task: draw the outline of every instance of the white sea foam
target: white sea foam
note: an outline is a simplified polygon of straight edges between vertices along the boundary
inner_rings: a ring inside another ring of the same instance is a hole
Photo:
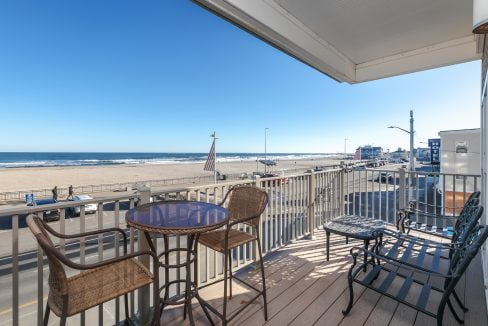
[[[128,165],[149,164],[153,165],[160,164],[181,164],[204,163],[207,158],[207,154],[183,154],[177,155],[165,154],[167,157],[145,158],[120,158],[113,159],[109,158],[69,159],[38,160],[26,161],[0,162],[0,168],[38,167],[71,166],[86,166],[109,165]],[[268,154],[267,159],[276,161],[285,160],[314,159],[319,159],[336,157],[336,154]],[[263,160],[265,155],[251,154],[235,155],[229,154],[217,154],[217,163],[249,161]]]

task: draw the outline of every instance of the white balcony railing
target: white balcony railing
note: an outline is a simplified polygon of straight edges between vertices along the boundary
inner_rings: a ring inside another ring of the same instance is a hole
[[[20,325],[36,323],[41,326],[47,291],[47,261],[29,231],[25,226],[25,218],[28,213],[42,215],[48,210],[59,210],[59,221],[51,222],[52,227],[62,233],[76,233],[111,227],[122,227],[129,234],[131,253],[140,247],[138,230],[126,229],[125,212],[140,203],[163,200],[184,199],[219,203],[230,186],[244,183],[253,184],[266,190],[269,196],[269,203],[261,218],[262,247],[264,256],[299,238],[313,237],[314,231],[328,220],[343,214],[353,214],[382,219],[390,223],[395,223],[398,210],[404,207],[410,198],[434,205],[444,204],[442,215],[456,208],[446,206],[446,198],[443,194],[439,203],[439,193],[447,193],[438,187],[439,179],[446,188],[446,179],[455,178],[453,195],[466,197],[480,186],[479,176],[456,176],[437,173],[376,170],[360,170],[347,172],[339,168],[326,171],[292,175],[284,177],[231,182],[153,191],[147,188],[134,193],[104,197],[82,202],[79,217],[67,217],[72,208],[79,206],[81,202],[66,202],[40,207],[26,207],[0,210],[0,222],[7,222],[7,230],[1,230],[0,257],[0,278],[3,296],[0,300],[0,324]],[[78,241],[68,242],[60,239],[58,245],[69,257],[83,264],[121,255],[120,240],[117,234],[83,238]],[[222,277],[222,257],[217,253],[201,245],[198,251],[199,273],[197,277],[198,284],[203,285]],[[90,324],[88,320],[98,320],[99,324],[112,324],[123,319],[120,299],[103,305],[71,318],[80,320],[81,325]],[[252,245],[243,245],[233,251],[233,270],[238,269],[253,263],[257,256]],[[145,311],[151,303],[141,299],[143,293],[131,293],[129,301],[130,314],[136,317],[139,310]],[[173,236],[170,241],[170,248],[187,245],[184,236]],[[85,214],[84,205],[93,203],[98,207],[96,215]],[[179,279],[184,276],[184,268],[171,274],[169,279]],[[161,251],[164,247],[163,240],[155,238],[152,243]],[[392,179],[381,180],[382,173],[390,173]],[[176,285],[172,294],[179,294],[184,290]],[[174,260],[179,263],[180,257],[175,255]],[[77,271],[67,270],[69,276]],[[159,276],[164,280],[164,269]],[[471,183],[475,189],[469,189]]]

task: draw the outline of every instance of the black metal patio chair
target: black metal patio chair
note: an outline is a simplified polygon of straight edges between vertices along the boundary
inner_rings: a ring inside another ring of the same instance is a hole
[[[374,248],[376,254],[386,258],[409,266],[409,267],[432,273],[437,273],[442,272],[441,268],[442,262],[449,262],[457,250],[465,245],[471,234],[475,229],[479,220],[483,214],[483,206],[471,206],[465,210],[456,225],[456,230],[450,243],[440,243],[432,241],[428,239],[419,238],[400,233],[395,233],[385,229],[381,234],[377,233],[376,236],[377,241]],[[460,307],[465,311],[467,310],[454,289],[453,295]]]
[[[454,250],[463,246],[470,233],[476,226],[483,213],[483,207],[477,205],[479,199],[472,199],[473,204],[466,207],[456,222],[454,229],[453,235],[449,243],[443,243],[399,232],[394,232],[386,229],[378,236],[382,239],[377,242],[374,248],[376,254],[410,265],[410,266],[428,271],[436,272],[439,267],[439,261],[442,259],[451,259]],[[432,256],[433,258],[428,267],[424,266],[425,256]]]
[[[350,250],[353,262],[348,274],[349,294],[349,304],[342,314],[347,315],[353,306],[354,299],[353,282],[357,283],[430,316],[436,318],[438,326],[442,325],[445,308],[447,304],[458,323],[464,323],[454,309],[450,299],[458,282],[481,247],[488,237],[488,228],[484,226],[477,226],[470,234],[463,247],[456,249],[451,259],[447,273],[435,273],[419,270],[377,254],[360,247],[354,247]],[[366,254],[370,257],[368,261],[357,266],[358,256]],[[427,280],[423,281],[412,277],[415,272],[425,275]],[[444,279],[443,286],[439,287],[434,284],[433,279]],[[435,294],[440,295],[441,299],[435,308],[432,308],[435,298]],[[371,265],[370,273],[361,273],[366,265]],[[385,264],[377,264],[381,261]],[[381,275],[381,280],[378,280]]]
[[[409,202],[408,207],[399,211],[399,218],[397,222],[397,229],[404,233],[410,233],[412,230],[446,238],[450,238],[454,235],[455,229],[460,217],[461,217],[466,209],[473,205],[478,205],[481,193],[478,191],[474,191],[467,199],[458,216],[454,215],[445,215],[441,206],[433,205],[431,204],[413,200]],[[425,209],[420,209],[417,207],[422,207]]]

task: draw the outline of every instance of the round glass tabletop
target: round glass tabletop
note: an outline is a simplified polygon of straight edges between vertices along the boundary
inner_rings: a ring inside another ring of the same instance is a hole
[[[229,217],[229,213],[227,209],[217,205],[203,202],[189,201],[168,201],[164,202],[158,202],[145,204],[129,210],[126,214],[126,221],[130,226],[145,231],[169,234],[186,234],[203,232],[215,229],[220,227],[226,223]]]

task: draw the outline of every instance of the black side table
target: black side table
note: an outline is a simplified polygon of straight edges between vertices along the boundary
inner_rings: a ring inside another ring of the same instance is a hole
[[[383,221],[377,220],[362,216],[357,216],[354,215],[350,216],[340,216],[330,221],[323,226],[326,233],[326,253],[327,261],[329,261],[330,232],[331,233],[347,237],[346,238],[346,244],[348,237],[364,241],[365,250],[369,248],[370,241],[374,239],[373,235],[374,231],[381,231],[385,229],[385,225]],[[364,257],[364,262],[368,261],[366,253]]]

